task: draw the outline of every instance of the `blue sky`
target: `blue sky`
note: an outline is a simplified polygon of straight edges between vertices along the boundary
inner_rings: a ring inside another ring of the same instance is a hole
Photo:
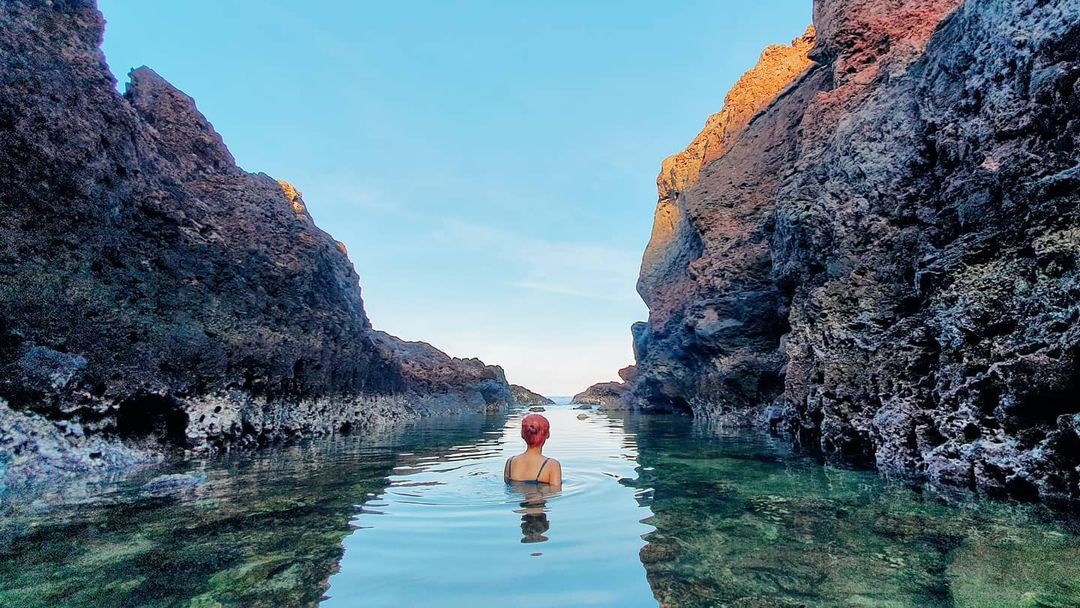
[[[614,379],[616,370],[632,361],[629,326],[648,314],[633,289],[656,202],[655,178],[663,158],[684,148],[721,104],[728,89],[769,43],[789,43],[810,23],[811,0],[641,2],[589,1],[434,1],[392,2],[249,0],[190,0],[183,2],[99,0],[106,19],[105,53],[122,87],[129,69],[146,64],[196,100],[243,168],[289,181],[302,191],[316,223],[345,243],[360,276],[366,307],[375,326],[407,339],[427,341],[455,356],[476,356],[505,368],[509,379],[551,395],[572,394],[597,381]]]

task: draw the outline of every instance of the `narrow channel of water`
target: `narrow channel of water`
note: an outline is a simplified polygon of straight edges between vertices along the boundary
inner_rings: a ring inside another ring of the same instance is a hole
[[[413,456],[393,470],[387,489],[367,502],[351,522],[357,529],[347,538],[340,572],[332,576],[326,606],[585,606],[656,606],[638,555],[651,528],[640,522],[651,514],[638,497],[648,491],[635,489],[637,451],[633,436],[624,433],[622,420],[560,407],[544,411],[551,424],[551,437],[544,450],[562,462],[565,480],[561,492],[542,494],[535,485],[506,486],[502,479],[504,459],[521,451],[519,415],[512,416],[504,427],[481,441],[462,444],[434,454]]]
[[[553,433],[545,452],[562,460],[566,479],[562,492],[539,494],[534,488],[505,486],[501,479],[503,460],[519,449],[518,424],[522,413],[423,420],[360,436],[329,438],[171,465],[166,471],[205,474],[207,482],[178,495],[152,496],[140,488],[156,471],[119,483],[104,483],[81,497],[68,491],[33,498],[0,495],[0,606],[591,606],[713,606],[746,608],[903,607],[980,608],[1080,606],[1080,528],[1073,517],[1040,506],[974,501],[953,505],[867,472],[828,467],[793,451],[784,440],[752,434],[727,434],[678,416],[611,415],[556,406],[546,409]]]

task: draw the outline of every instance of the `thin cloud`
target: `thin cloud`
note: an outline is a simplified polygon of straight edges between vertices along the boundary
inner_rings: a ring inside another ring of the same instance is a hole
[[[634,290],[640,259],[640,253],[595,243],[569,242],[535,238],[498,228],[455,220],[446,220],[442,236],[489,251],[522,275],[509,284],[515,287],[569,296],[618,301],[632,300],[636,298]]]

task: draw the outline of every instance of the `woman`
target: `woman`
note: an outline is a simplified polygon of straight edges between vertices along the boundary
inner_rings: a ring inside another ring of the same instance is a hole
[[[562,480],[561,465],[557,460],[543,456],[542,451],[544,443],[550,436],[550,426],[546,417],[536,414],[530,414],[523,419],[521,425],[521,435],[527,446],[525,452],[507,459],[504,469],[504,481],[509,482],[531,482],[547,484],[556,487],[561,486]]]

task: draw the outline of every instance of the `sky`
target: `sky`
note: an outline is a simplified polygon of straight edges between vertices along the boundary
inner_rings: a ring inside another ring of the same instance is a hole
[[[542,2],[415,0],[404,2],[248,0],[187,0],[183,2],[99,0],[107,22],[104,52],[122,91],[129,69],[146,64],[193,98],[244,169],[287,180],[299,188],[316,223],[346,245],[359,275],[366,309],[375,327],[406,339],[426,341],[454,356],[474,357],[503,366],[509,380],[548,395],[571,395],[595,382],[616,379],[616,370],[633,362],[629,325],[648,316],[634,288],[657,197],[655,182],[662,159],[685,148],[721,104],[728,89],[769,44],[788,43],[810,24],[812,0],[672,1],[557,0]]]

